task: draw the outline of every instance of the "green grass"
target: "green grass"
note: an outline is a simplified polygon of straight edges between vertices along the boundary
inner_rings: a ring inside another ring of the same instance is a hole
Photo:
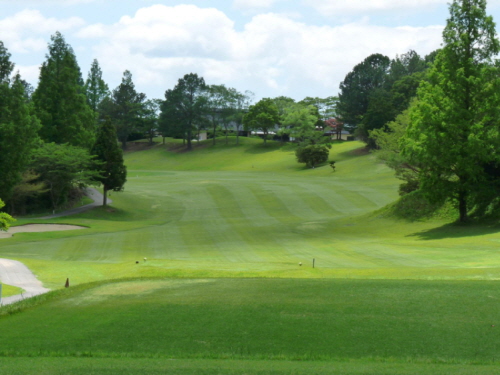
[[[311,170],[295,162],[294,146],[240,137],[241,145],[232,144],[211,146],[210,141],[195,145],[194,152],[185,152],[178,141],[168,140],[167,144],[125,154],[129,174],[124,193],[112,193],[113,205],[49,222],[87,226],[86,230],[20,234],[1,240],[0,257],[20,260],[30,267],[47,287],[60,290],[0,310],[0,333],[1,373],[32,373],[37,366],[52,374],[165,373],[234,374],[238,373],[259,374],[381,374],[462,373],[489,374],[497,372],[498,281],[500,277],[499,224],[450,225],[451,215],[409,221],[390,214],[387,205],[397,200],[397,182],[391,170],[381,164],[357,142],[335,143],[329,160],[336,160],[336,173],[327,164]],[[23,217],[15,225],[49,221]],[[140,278],[111,284],[108,279]],[[31,358],[20,366],[18,358],[8,356]],[[61,289],[69,277],[71,289]],[[411,212],[413,202],[402,208]]]
[[[22,289],[17,287],[5,284],[2,284],[2,293],[1,297],[7,297],[19,294],[23,291]]]
[[[419,279],[500,279],[500,253],[496,250],[500,239],[497,225],[450,226],[447,218],[413,222],[383,216],[384,212],[372,213],[397,199],[397,181],[390,170],[364,151],[360,142],[335,143],[331,151],[331,159],[337,160],[337,172],[332,172],[328,165],[313,169],[306,169],[295,161],[292,145],[281,147],[277,142],[264,145],[261,140],[241,138],[241,145],[196,145],[194,152],[179,151],[170,143],[166,146],[158,145],[146,151],[126,153],[129,175],[125,193],[112,193],[113,205],[108,209],[96,209],[80,215],[56,219],[49,222],[83,225],[90,229],[75,231],[16,234],[13,238],[1,240],[0,256],[24,261],[50,289],[62,287],[67,277],[74,283],[133,276],[184,277],[311,277]],[[21,219],[16,224],[48,221]],[[145,257],[149,259],[147,264],[134,264]],[[310,269],[311,259],[316,259],[316,269]],[[309,266],[298,269],[299,262]]]
[[[333,362],[308,362],[286,361],[244,360],[205,360],[201,359],[177,360],[150,358],[56,358],[2,358],[0,365],[0,372],[4,375],[94,375],[98,374],[113,375],[129,375],[133,374],[150,375],[168,374],[173,375],[327,375],[412,375],[430,374],[451,375],[494,375],[500,373],[500,367],[493,365],[426,364],[402,363],[391,363],[356,360]]]
[[[0,356],[36,356],[155,357],[174,358],[332,361],[349,359],[383,361],[430,363],[491,364],[500,360],[498,351],[500,296],[496,282],[370,280],[238,279],[139,280],[104,284],[70,293],[65,293],[23,313],[0,318]]]

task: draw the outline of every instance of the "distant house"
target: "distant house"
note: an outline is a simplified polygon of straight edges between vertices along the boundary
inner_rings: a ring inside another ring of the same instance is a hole
[[[325,121],[325,135],[328,135],[333,138],[337,140],[341,140],[342,139],[342,135],[347,134],[349,133],[344,131],[343,132],[344,124],[344,123],[339,120],[335,118],[330,118]]]

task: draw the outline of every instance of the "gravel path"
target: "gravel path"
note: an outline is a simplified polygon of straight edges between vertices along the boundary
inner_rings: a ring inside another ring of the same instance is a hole
[[[48,292],[50,290],[43,287],[41,282],[36,277],[24,264],[18,261],[0,258],[0,279],[3,283],[21,288],[26,291],[21,294],[3,298],[1,300],[1,304],[5,305],[16,302],[23,299]]]

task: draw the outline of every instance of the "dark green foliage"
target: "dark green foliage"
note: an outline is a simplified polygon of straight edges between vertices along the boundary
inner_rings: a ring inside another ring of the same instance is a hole
[[[313,168],[317,165],[326,162],[328,159],[329,153],[329,149],[327,145],[321,144],[310,144],[305,146],[299,146],[296,151],[296,155],[298,163],[305,163],[309,168]]]
[[[191,141],[193,137],[193,133],[201,123],[206,123],[207,103],[206,90],[207,88],[204,79],[196,74],[190,73],[179,79],[177,85],[171,90],[165,91],[165,100],[161,107],[160,126],[164,133],[168,132],[172,135],[182,135],[187,142],[187,149],[192,150]]]
[[[280,120],[277,106],[271,98],[263,98],[257,103],[249,107],[248,113],[244,117],[244,125],[246,130],[262,131],[264,135],[264,143],[267,141],[268,133],[276,128]]]
[[[99,110],[102,116],[109,116],[116,128],[118,138],[122,144],[122,148],[126,149],[127,142],[129,134],[141,128],[142,124],[142,115],[144,110],[146,95],[142,93],[138,93],[135,88],[130,71],[126,70],[123,75],[121,84],[113,91],[111,97],[106,97],[100,102]]]
[[[10,63],[10,55],[1,43],[0,45],[0,158],[0,197],[8,203],[14,187],[21,179],[21,175],[28,163],[31,152],[38,140],[37,133],[40,127],[39,121],[33,114],[33,109],[32,104],[27,102],[25,87],[19,75],[16,75],[11,81],[11,75],[14,64]]]
[[[0,231],[6,231],[10,226],[10,225],[14,220],[9,214],[2,212],[0,212]],[[5,206],[4,202],[0,199],[0,209],[1,209]]]
[[[340,85],[340,93],[337,108],[339,114],[342,120],[349,128],[354,129],[360,124],[368,108],[370,94],[376,89],[384,88],[387,81],[387,76],[391,61],[388,57],[380,54],[373,54],[368,57],[361,63],[355,66],[351,72],[347,74],[344,80]]]
[[[107,200],[107,193],[109,190],[118,191],[122,191],[126,180],[127,171],[123,159],[123,153],[117,142],[116,131],[109,118],[107,118],[98,130],[96,142],[93,147],[91,153],[100,162],[97,168],[100,176],[95,179],[103,185],[103,206],[106,206]]]
[[[410,162],[420,166],[419,180],[421,189],[431,201],[441,201],[445,199],[451,199],[459,209],[461,222],[466,221],[470,210],[479,196],[484,206],[485,194],[485,186],[492,183],[484,165],[499,163],[500,159],[497,151],[499,146],[500,100],[498,93],[500,89],[499,69],[495,57],[500,50],[500,45],[496,37],[495,25],[491,17],[486,16],[486,2],[482,0],[455,0],[450,6],[450,16],[443,34],[444,46],[437,56],[428,76],[428,82],[422,82],[418,92],[418,100],[411,108],[410,114],[411,120],[403,145],[403,152]],[[498,196],[496,192],[489,197],[490,202]],[[497,189],[489,189],[492,193]]]
[[[34,151],[30,167],[34,172],[40,175],[40,181],[43,181],[48,189],[48,197],[53,210],[66,202],[70,193],[73,188],[81,188],[91,184],[100,176],[93,168],[93,160],[87,149],[66,144],[46,143]]]
[[[81,75],[73,50],[65,41],[62,35],[58,32],[50,38],[49,52],[46,56],[46,61],[42,64],[38,86],[33,95],[33,99],[36,110],[36,115],[40,119],[42,126],[40,133],[41,138],[46,142],[65,143],[90,149],[94,142],[95,132],[95,118],[94,113],[87,103]]]
[[[87,99],[89,105],[93,111],[97,113],[101,102],[110,95],[110,92],[108,86],[102,78],[102,71],[97,60],[95,58],[91,64],[91,68],[84,86]]]
[[[2,41],[0,41],[0,84],[3,83],[7,83],[10,81],[10,77],[14,68],[14,64],[10,60],[11,55],[8,51],[6,47],[4,45]]]
[[[420,83],[425,77],[424,71],[428,68],[427,62],[411,49],[408,53],[402,55],[391,61],[386,57],[379,54],[372,55],[356,66],[346,77],[340,86],[341,92],[337,107],[339,115],[346,125],[347,130],[352,131],[371,148],[376,147],[375,143],[369,136],[370,132],[376,129],[383,129],[386,123],[395,119],[396,115],[407,109],[411,99],[416,95],[416,91]]]
[[[163,100],[157,99],[151,99],[144,102],[141,113],[141,128],[149,140],[149,144],[152,145],[159,123],[159,117],[160,107]]]

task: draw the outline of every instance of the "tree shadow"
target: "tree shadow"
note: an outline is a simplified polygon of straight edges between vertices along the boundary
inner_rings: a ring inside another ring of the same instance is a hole
[[[481,225],[473,223],[469,224],[451,223],[442,226],[407,235],[406,237],[415,237],[422,240],[434,240],[470,237],[481,236],[491,234],[500,233],[500,223],[494,223],[487,225]]]
[[[246,148],[244,152],[250,154],[261,154],[273,151],[275,151],[281,148],[281,145],[278,143],[276,143],[268,141],[266,144],[262,143],[263,144],[257,144]]]

